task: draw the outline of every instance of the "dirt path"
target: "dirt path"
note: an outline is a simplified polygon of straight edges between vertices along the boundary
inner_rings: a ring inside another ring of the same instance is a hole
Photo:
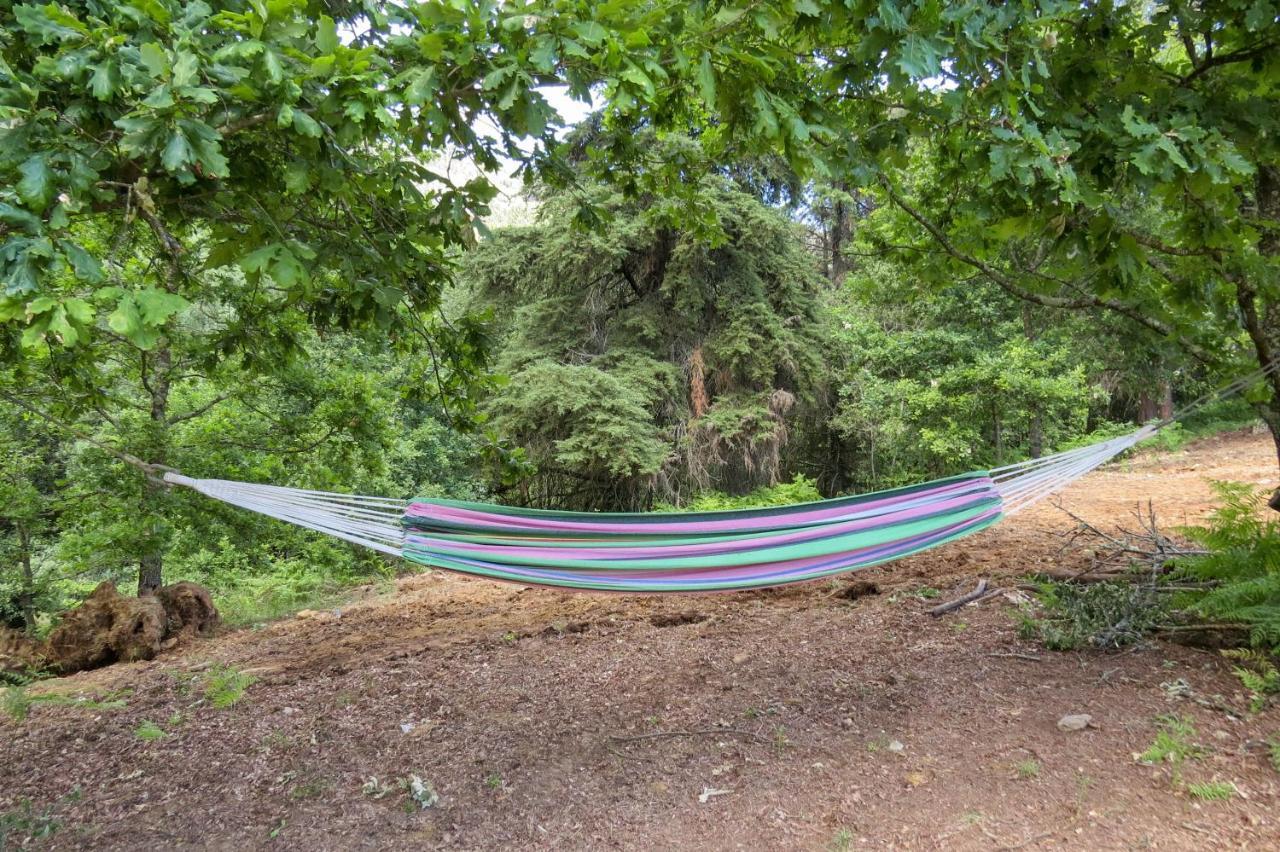
[[[947,597],[969,589],[977,576],[1014,577],[1054,563],[1067,518],[1042,505],[977,538],[837,582],[778,591],[682,598],[602,597],[523,589],[438,574],[418,575],[345,608],[198,643],[154,662],[121,666],[51,682],[41,689],[124,699],[124,709],[98,711],[38,704],[21,724],[0,716],[0,831],[18,846],[35,830],[57,828],[32,848],[708,849],[1280,848],[1279,776],[1267,763],[1261,741],[1280,731],[1278,711],[1240,719],[1206,704],[1243,710],[1248,702],[1219,656],[1162,643],[1121,654],[1044,652],[1017,639],[1017,607],[1003,596],[935,620],[915,591],[929,586]],[[1148,497],[1168,524],[1197,520],[1210,506],[1209,477],[1274,485],[1274,458],[1266,436],[1219,437],[1177,454],[1145,455],[1093,475],[1063,496],[1073,512],[1115,522]],[[1232,780],[1240,793],[1226,801],[1202,802],[1174,789],[1167,771],[1134,760],[1156,737],[1156,717],[1172,712],[1193,720],[1206,756],[1187,765],[1187,781]],[[198,685],[209,664],[226,662],[258,676],[241,701],[227,710],[208,706]],[[415,775],[431,784],[440,800],[427,811],[414,807],[395,781]],[[1097,727],[1066,734],[1055,723],[1067,713],[1090,713]],[[144,741],[134,733],[145,719],[167,735]],[[381,797],[362,789],[372,776],[392,790]],[[872,581],[879,593],[849,596]]]

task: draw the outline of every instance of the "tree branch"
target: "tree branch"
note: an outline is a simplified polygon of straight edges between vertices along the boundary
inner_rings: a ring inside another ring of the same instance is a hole
[[[1185,348],[1196,359],[1208,364],[1214,363],[1217,359],[1201,347],[1176,332],[1171,326],[1156,318],[1147,315],[1134,306],[1112,299],[1105,299],[1083,291],[1077,298],[1051,296],[1028,290],[1018,284],[1008,275],[986,262],[956,247],[941,229],[898,195],[886,178],[881,182],[891,201],[905,212],[930,234],[948,255],[978,270],[994,283],[1015,297],[1047,307],[1074,310],[1101,308],[1120,314],[1162,336],[1172,338]]]

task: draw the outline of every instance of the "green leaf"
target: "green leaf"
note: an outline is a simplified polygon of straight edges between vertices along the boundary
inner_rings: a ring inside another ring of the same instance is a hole
[[[104,277],[104,272],[98,260],[89,252],[77,243],[67,240],[59,240],[58,244],[64,255],[70,263],[77,278],[90,284],[100,283]]]
[[[294,110],[292,123],[293,129],[302,135],[313,138],[319,138],[323,132],[321,125],[305,112],[301,110]]]
[[[24,161],[18,170],[22,176],[16,187],[19,196],[29,207],[42,212],[53,195],[52,173],[44,157],[39,154]]]
[[[404,97],[407,104],[416,106],[434,101],[436,92],[435,71],[432,67],[418,71],[413,77],[405,92]]]
[[[586,45],[593,47],[598,46],[604,42],[608,35],[608,31],[599,23],[594,21],[585,21],[573,25],[571,28]]]
[[[199,59],[194,53],[184,51],[179,53],[173,68],[173,86],[178,87],[190,86],[198,81]]]
[[[96,66],[90,81],[90,88],[95,98],[101,101],[109,100],[114,94],[120,83],[118,64],[115,59],[111,59]]]
[[[310,188],[311,184],[308,165],[302,161],[292,161],[286,165],[284,173],[284,182],[287,190],[290,194],[297,195],[304,193]]]
[[[317,49],[323,54],[333,54],[339,45],[335,20],[327,15],[322,15],[317,25],[316,44]]]
[[[282,82],[284,75],[282,66],[278,54],[273,50],[269,48],[263,52],[262,63],[268,79],[275,84]]]
[[[57,300],[49,296],[40,296],[28,303],[26,307],[26,312],[33,317],[49,311],[58,304]]]
[[[136,303],[131,294],[125,294],[120,299],[115,310],[107,318],[108,327],[119,334],[128,338],[142,329],[142,323]]]
[[[29,212],[0,200],[0,222],[13,226],[22,228],[35,234],[41,230],[41,220]]]
[[[194,152],[185,135],[179,130],[175,130],[165,147],[161,160],[165,169],[174,174],[187,171],[189,166],[194,160]]]
[[[184,297],[155,288],[148,288],[137,292],[134,296],[141,320],[146,325],[156,327],[163,325],[170,317],[187,307],[189,303]]]
[[[63,305],[67,315],[75,322],[82,325],[88,325],[92,323],[95,315],[95,311],[91,304],[84,300],[77,298],[69,298],[64,301]]]
[[[141,59],[144,65],[153,77],[162,79],[167,78],[170,71],[170,65],[168,55],[164,48],[159,43],[149,42],[139,48]]]
[[[155,88],[142,103],[149,108],[162,110],[172,108],[176,103],[170,86],[166,85],[162,85]]]
[[[697,72],[697,80],[701,97],[704,103],[710,108],[714,109],[717,101],[716,78],[709,51],[703,51]]]
[[[239,259],[239,265],[242,270],[248,273],[265,271],[275,256],[282,248],[278,243],[272,243],[261,247]]]
[[[928,39],[912,33],[903,41],[900,55],[897,63],[904,72],[914,78],[925,78],[938,74],[940,67],[937,52],[932,42]]]

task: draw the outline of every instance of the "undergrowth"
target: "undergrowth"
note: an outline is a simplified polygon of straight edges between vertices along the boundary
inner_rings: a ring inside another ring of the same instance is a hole
[[[798,474],[789,482],[781,482],[774,485],[760,488],[745,495],[736,496],[718,492],[705,492],[694,497],[685,505],[677,507],[669,504],[660,504],[654,508],[664,511],[720,511],[789,505],[820,500],[822,496],[814,479]]]
[[[1095,583],[1041,582],[1036,589],[1042,606],[1038,613],[1024,612],[1020,632],[1023,638],[1038,640],[1052,650],[1071,650],[1085,647],[1116,648],[1137,642],[1154,629],[1171,624],[1246,633],[1250,648],[1228,653],[1236,662],[1234,672],[1251,694],[1253,711],[1261,711],[1280,690],[1280,672],[1275,661],[1280,654],[1280,517],[1265,507],[1265,492],[1237,482],[1213,484],[1220,503],[1202,526],[1180,528],[1178,532],[1208,553],[1181,557],[1168,564],[1168,573],[1153,573],[1150,565],[1135,564],[1129,579]]]
[[[1043,608],[1038,615],[1023,614],[1019,632],[1022,638],[1039,641],[1051,650],[1074,650],[1085,647],[1104,648],[1120,648],[1139,641],[1166,616],[1165,597],[1145,579],[1138,582],[1117,581],[1082,584],[1043,582],[1037,584],[1038,596]]]
[[[256,682],[256,678],[228,665],[222,665],[211,668],[204,677],[204,696],[215,709],[225,709],[234,705],[242,699],[248,687]]]
[[[123,709],[126,705],[124,701],[119,699],[100,700],[91,698],[53,693],[30,695],[25,686],[12,686],[5,689],[0,701],[0,711],[16,722],[24,721],[35,704],[70,707],[89,710],[112,710]]]
[[[1280,516],[1265,507],[1266,492],[1241,483],[1214,483],[1220,504],[1204,525],[1183,528],[1179,531],[1211,552],[1207,556],[1180,559],[1177,573],[1181,578],[1206,584],[1204,589],[1180,594],[1174,604],[1203,619],[1242,625],[1249,630],[1251,643],[1255,649],[1274,655],[1280,653]]]

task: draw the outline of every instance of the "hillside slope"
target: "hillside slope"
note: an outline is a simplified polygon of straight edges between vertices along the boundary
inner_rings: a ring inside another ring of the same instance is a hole
[[[1280,776],[1268,765],[1263,741],[1280,731],[1280,712],[1249,716],[1239,685],[1219,655],[1158,642],[1123,653],[1051,653],[1018,640],[1015,592],[933,619],[923,594],[959,595],[981,577],[1011,579],[1056,563],[1069,518],[1043,504],[976,538],[836,582],[772,591],[697,597],[590,596],[520,588],[435,573],[403,578],[392,591],[371,590],[339,611],[312,614],[186,646],[150,663],[123,665],[40,684],[36,691],[123,700],[119,710],[34,704],[25,722],[0,717],[0,827],[9,845],[39,848],[523,848],[796,848],[1264,848],[1280,837]],[[1093,474],[1063,495],[1072,512],[1112,524],[1149,498],[1168,525],[1199,519],[1210,506],[1209,478],[1275,485],[1274,456],[1265,435],[1227,435],[1173,454],[1146,454]],[[1138,763],[1164,713],[1190,719],[1205,755],[1184,768],[1187,781],[1230,780],[1240,792],[1228,800],[1202,802],[1174,789],[1167,769]],[[214,709],[203,688],[224,663],[258,678],[233,707]],[[433,787],[439,801],[423,810],[397,782],[416,776]],[[1091,713],[1095,727],[1064,733],[1056,722],[1067,713]],[[136,735],[146,721],[164,733],[153,740]]]

